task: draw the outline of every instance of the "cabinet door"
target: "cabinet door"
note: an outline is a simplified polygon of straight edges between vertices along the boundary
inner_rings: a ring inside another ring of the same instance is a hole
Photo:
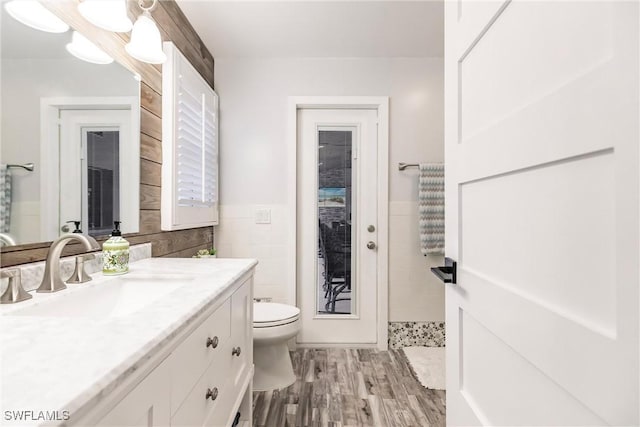
[[[168,60],[163,68],[163,130],[162,195],[161,226],[163,230],[176,230],[218,224],[218,97],[215,92],[172,42],[165,42],[164,47]]]
[[[98,422],[97,426],[105,427],[122,426],[149,427],[154,426],[168,426],[170,422],[170,375],[168,363],[166,359],[156,368],[123,399],[103,418]]]
[[[253,350],[252,335],[252,306],[251,283],[249,278],[232,296],[231,301],[231,342],[233,352],[232,363],[233,384],[234,388],[240,387],[241,383],[249,369],[253,359],[252,354]]]

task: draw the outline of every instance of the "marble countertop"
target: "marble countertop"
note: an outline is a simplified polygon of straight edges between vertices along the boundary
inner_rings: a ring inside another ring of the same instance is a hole
[[[0,425],[67,425],[64,410],[73,419],[81,416],[123,382],[184,327],[188,325],[216,301],[225,290],[257,264],[256,260],[238,259],[180,259],[150,258],[131,264],[128,275],[105,277],[100,272],[92,275],[94,280],[53,294],[34,294],[32,299],[18,304],[0,306]],[[189,283],[159,296],[152,302],[135,311],[116,316],[97,316],[49,317],[20,315],[18,311],[60,299],[98,286],[108,286],[114,277],[139,277],[145,274],[172,274],[183,272],[194,278]],[[41,411],[58,411],[59,421],[38,420]],[[23,422],[15,420],[17,414],[12,411],[32,411]]]

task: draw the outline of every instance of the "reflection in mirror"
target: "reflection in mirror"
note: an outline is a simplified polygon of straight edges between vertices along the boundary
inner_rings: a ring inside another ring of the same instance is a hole
[[[64,46],[71,42],[72,30],[59,34],[47,33],[30,28],[14,20],[1,8],[1,101],[2,105],[0,155],[0,246],[51,241],[64,232],[75,230],[73,221],[80,221],[79,229],[94,236],[109,234],[115,220],[121,220],[124,233],[138,232],[139,218],[139,82],[132,73],[117,63],[99,65],[83,61],[71,55]],[[7,164],[21,165],[35,163],[33,171],[18,167],[7,168]]]
[[[83,169],[88,175],[82,182],[87,182],[87,190],[83,192],[89,200],[82,204],[88,206],[88,217],[87,222],[89,234],[95,235],[106,234],[111,231],[114,221],[118,219],[120,214],[119,198],[119,129],[88,129],[83,134],[83,138],[87,152],[86,156],[87,166]]]

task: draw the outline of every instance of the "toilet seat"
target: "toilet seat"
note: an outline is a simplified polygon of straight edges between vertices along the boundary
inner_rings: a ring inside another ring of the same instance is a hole
[[[295,322],[299,318],[300,310],[299,308],[290,305],[277,303],[253,303],[253,328],[263,328],[280,326]]]

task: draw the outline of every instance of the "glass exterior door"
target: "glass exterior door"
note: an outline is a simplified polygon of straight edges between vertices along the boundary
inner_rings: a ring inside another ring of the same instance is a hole
[[[318,163],[317,187],[318,201],[318,273],[317,288],[318,294],[316,310],[318,314],[353,314],[352,301],[355,291],[355,269],[352,255],[353,249],[353,236],[352,219],[354,212],[354,184],[353,139],[354,129],[346,128],[319,128],[317,153]]]
[[[377,241],[378,188],[377,111],[372,109],[301,109],[298,113],[296,212],[296,250],[297,302],[301,310],[301,330],[297,337],[297,343],[319,346],[326,344],[372,344],[378,341],[378,252],[368,244]]]

